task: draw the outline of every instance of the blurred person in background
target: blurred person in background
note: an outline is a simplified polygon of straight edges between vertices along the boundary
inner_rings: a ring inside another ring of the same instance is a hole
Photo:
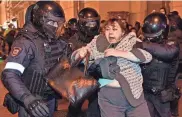
[[[17,30],[14,29],[10,30],[7,34],[6,33],[5,40],[8,45],[8,55],[10,53],[12,44],[13,44],[14,39],[15,40],[16,31]]]
[[[163,8],[160,8],[159,12],[165,15],[167,19],[167,25],[166,30],[164,35],[166,39],[167,37],[168,39],[169,28],[169,24],[168,26],[169,22],[169,21],[167,17],[167,11],[165,7],[161,7]]]
[[[6,59],[5,46],[5,39],[3,34],[4,34],[5,29],[2,28],[4,27],[0,27],[0,44],[2,52],[1,50],[0,55],[0,59],[6,60],[4,59]]]
[[[136,30],[136,34],[138,38],[142,33],[140,22],[136,21],[135,24],[135,26],[134,26]]]
[[[162,7],[163,8],[160,8],[159,12],[165,15],[166,16],[167,15],[166,8]]]
[[[69,20],[66,25],[65,25],[63,34],[62,35],[61,34],[59,38],[65,40],[63,41],[69,42],[69,40],[73,35],[74,37],[74,34],[78,32],[78,22],[76,18],[73,18],[69,19]]]
[[[101,20],[100,25],[100,33],[102,34],[104,31],[104,26],[106,22],[106,20]]]
[[[73,18],[69,19],[69,20],[67,24],[68,28],[68,33],[71,38],[75,33],[79,32],[78,31],[78,22],[76,18]]]

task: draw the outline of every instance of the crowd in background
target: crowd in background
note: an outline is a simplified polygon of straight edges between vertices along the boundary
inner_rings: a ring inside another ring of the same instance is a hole
[[[7,53],[9,53],[11,49],[11,46],[13,42],[16,35],[20,29],[21,28],[15,28],[15,27],[12,23],[8,24],[8,28],[6,29],[5,29],[2,27],[0,27],[0,34],[1,44],[0,42],[1,47],[1,51],[5,53]],[[65,35],[63,39],[68,38],[75,34],[76,33],[78,29],[77,24],[77,19],[75,18],[70,18],[65,24],[63,29],[60,34],[61,35],[60,38],[62,38],[61,36]],[[134,25],[129,24],[126,20],[127,19],[120,19],[121,21],[125,23],[127,32],[132,32],[136,33],[136,35],[139,39],[143,40],[144,37],[142,31],[142,23],[137,21],[136,21]],[[101,20],[100,23],[100,31],[102,34],[103,30],[103,27],[106,21],[107,20]],[[159,13],[160,12],[166,15],[166,17],[168,17],[167,14],[166,9],[163,7],[159,9]],[[180,17],[178,11],[173,11],[169,13],[169,15],[171,14]],[[6,52],[5,48],[6,44],[8,45],[8,49],[7,52]],[[173,21],[178,20],[179,23],[179,19],[172,18]],[[157,12],[157,10],[153,10],[152,12]],[[169,27],[167,29],[168,31],[166,32],[169,32]],[[120,16],[119,18],[121,18]],[[180,25],[179,27],[181,27]]]

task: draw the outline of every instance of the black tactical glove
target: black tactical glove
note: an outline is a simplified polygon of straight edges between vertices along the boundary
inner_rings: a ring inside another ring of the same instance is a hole
[[[46,103],[42,101],[42,100],[35,97],[31,95],[27,96],[26,96],[23,101],[25,106],[29,113],[35,117],[47,117],[49,114],[49,109],[46,104]]]
[[[102,76],[101,69],[99,64],[102,59],[98,59],[94,61],[89,67],[87,71],[87,74],[93,77],[97,80],[99,79],[97,78],[102,78]]]
[[[107,57],[106,57],[101,60],[99,64],[100,66],[101,71],[103,78],[112,80],[116,78],[116,74],[120,72],[120,68],[117,64],[117,57],[111,56]]]

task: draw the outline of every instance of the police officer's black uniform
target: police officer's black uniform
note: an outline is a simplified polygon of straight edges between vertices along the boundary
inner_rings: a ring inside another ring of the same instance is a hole
[[[142,71],[144,79],[143,87],[144,89],[145,97],[147,101],[151,117],[170,117],[170,101],[173,100],[174,91],[173,88],[172,89],[175,79],[175,77],[170,77],[170,69],[178,64],[179,48],[178,44],[175,39],[169,40],[163,38],[164,36],[164,32],[167,25],[167,21],[165,16],[163,14],[157,13],[152,13],[145,18],[143,27],[142,29],[144,33],[145,39],[143,43],[141,48],[145,49],[146,50],[152,54],[153,58],[153,59],[149,64],[145,64],[142,68]]]
[[[170,75],[170,77],[176,77],[176,79],[180,78],[181,76],[180,74],[182,73],[181,69],[180,69],[182,65],[182,20],[178,14],[175,14],[175,12],[171,12],[168,14],[169,24],[169,30],[170,28],[169,32],[168,39],[171,39],[176,38],[179,44],[180,49],[179,58],[179,64],[173,67],[174,68],[170,70],[173,74]],[[177,95],[175,100],[171,101],[170,105],[171,109],[172,116],[176,117],[179,116],[178,108],[179,104],[180,94],[181,96],[180,91],[179,87],[178,89],[176,82],[175,84],[175,81],[173,85],[176,90]]]
[[[66,43],[60,40],[56,40],[56,36],[55,35],[58,27],[64,23],[65,19],[64,13],[62,9],[56,2],[50,1],[45,1],[43,2],[41,1],[36,3],[33,9],[33,21],[25,24],[23,28],[19,33],[12,47],[12,49],[7,61],[4,71],[2,73],[2,81],[5,86],[13,97],[19,101],[20,108],[18,116],[21,117],[43,117],[47,116],[52,117],[54,112],[55,104],[54,92],[48,85],[45,78],[46,74],[53,65],[57,63],[60,58],[66,53],[68,47]]]
[[[78,15],[78,32],[73,35],[68,41],[69,45],[70,43],[73,51],[78,49],[84,46],[89,43],[93,39],[95,35],[99,34],[100,21],[100,17],[96,10],[91,8],[85,8],[81,10]],[[99,109],[97,95],[97,91],[96,93],[89,97],[89,104],[87,112],[87,117],[100,117],[100,113]],[[69,106],[69,110],[68,117],[80,117],[81,110],[82,104],[81,104],[77,107]],[[80,68],[83,69],[83,65],[80,65]]]

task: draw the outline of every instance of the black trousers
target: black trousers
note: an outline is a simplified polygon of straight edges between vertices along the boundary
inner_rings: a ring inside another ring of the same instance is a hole
[[[171,117],[170,104],[170,102],[162,103],[160,100],[159,95],[155,95],[150,93],[144,93],[145,97],[145,99],[146,99],[150,114],[151,114],[151,117]]]
[[[88,108],[86,112],[87,117],[100,117],[100,111],[98,103],[98,97],[97,93],[99,92],[97,92],[93,94],[88,98],[89,103]],[[68,117],[80,117],[80,115],[82,112],[81,108],[83,104],[84,103],[80,103],[77,107],[72,107],[74,106],[69,105],[68,110]]]

